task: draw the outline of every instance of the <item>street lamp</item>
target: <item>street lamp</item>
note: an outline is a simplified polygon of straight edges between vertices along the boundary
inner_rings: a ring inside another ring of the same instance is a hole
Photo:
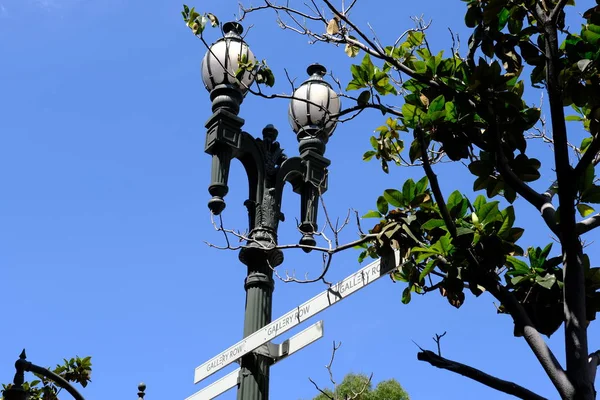
[[[301,194],[300,227],[302,235],[300,242],[306,252],[316,244],[313,234],[317,231],[318,198],[327,188],[327,168],[330,162],[324,155],[326,144],[336,125],[334,115],[340,111],[340,99],[324,78],[326,70],[323,66],[315,64],[308,67],[309,79],[295,90],[289,108],[290,123],[299,143],[299,157],[286,158],[277,140],[278,131],[270,124],[263,129],[261,139],[242,131],[244,120],[238,116],[240,105],[255,77],[252,70],[236,76],[240,61],[254,60],[254,55],[241,37],[244,28],[238,23],[229,22],[223,25],[224,37],[211,45],[202,63],[202,79],[210,94],[213,114],[206,123],[207,130],[205,151],[212,156],[211,181],[208,192],[213,196],[207,204],[213,214],[219,215],[225,207],[224,198],[228,191],[228,178],[231,159],[236,158],[244,165],[249,183],[249,197],[245,204],[248,209],[249,221],[248,243],[240,252],[239,259],[247,266],[244,338],[271,322],[272,294],[274,288],[273,269],[283,262],[283,253],[276,248],[278,223],[283,220],[281,201],[284,184],[290,182],[295,193]],[[242,357],[237,400],[268,400],[270,356],[262,352],[255,352]]]
[[[63,377],[43,367],[39,366],[27,361],[24,349],[15,363],[16,372],[12,384],[8,389],[4,390],[2,394],[5,400],[27,400],[29,395],[23,386],[25,382],[24,376],[26,372],[31,372],[43,377],[49,381],[53,382],[58,386],[64,389],[76,400],[85,400],[83,396]],[[138,400],[144,400],[146,386],[143,382],[138,385]]]

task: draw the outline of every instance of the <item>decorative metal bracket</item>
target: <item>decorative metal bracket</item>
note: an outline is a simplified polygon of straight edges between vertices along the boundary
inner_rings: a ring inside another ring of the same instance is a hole
[[[276,362],[285,357],[289,355],[289,347],[290,349],[289,339],[279,344],[269,342],[261,346],[252,353],[270,358],[272,362]]]

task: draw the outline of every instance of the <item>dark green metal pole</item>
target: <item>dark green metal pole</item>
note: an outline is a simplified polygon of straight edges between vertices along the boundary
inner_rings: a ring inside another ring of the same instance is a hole
[[[271,322],[272,314],[272,295],[274,287],[273,274],[269,260],[269,256],[265,251],[257,249],[254,253],[246,251],[241,254],[243,262],[247,264],[248,274],[244,285],[246,292],[246,302],[244,322],[244,337],[248,336]],[[237,398],[239,400],[269,400],[269,372],[272,360],[265,356],[254,353],[250,353],[241,359],[240,383]]]
[[[214,214],[219,214],[225,207],[224,197],[228,191],[227,181],[230,162],[233,157],[240,159],[246,170],[249,183],[250,195],[245,204],[248,209],[250,231],[247,244],[240,254],[240,259],[247,267],[247,275],[244,286],[246,291],[246,301],[244,323],[244,337],[248,336],[271,322],[272,314],[272,296],[274,288],[273,269],[283,262],[283,253],[276,249],[278,224],[282,217],[280,206],[282,182],[278,182],[278,173],[282,164],[286,159],[276,139],[278,130],[268,125],[263,131],[263,139],[257,139],[242,131],[244,120],[225,110],[218,109],[206,124],[208,129],[206,151],[213,156],[212,178],[209,192],[214,196],[209,202],[209,207]],[[254,352],[242,357],[238,400],[268,400],[269,370],[272,360],[266,355]],[[227,101],[236,101],[229,96],[221,95],[219,88],[210,93],[223,104]]]
[[[277,169],[285,158],[277,142],[277,130],[271,126],[267,126],[263,131],[263,139],[257,142],[263,162],[260,169],[262,173],[258,174],[263,179],[257,181],[256,200],[246,202],[249,214],[250,235],[247,247],[241,250],[240,259],[247,267],[248,273],[244,285],[246,292],[246,300],[244,326],[244,337],[248,336],[271,322],[272,316],[272,296],[274,288],[273,269],[283,262],[283,253],[279,250],[273,248],[277,246],[277,232],[279,221],[283,219],[280,209],[280,202],[281,196],[277,192]],[[272,359],[264,355],[255,352],[247,355],[241,359],[240,383],[237,398],[239,400],[269,400],[269,372]]]

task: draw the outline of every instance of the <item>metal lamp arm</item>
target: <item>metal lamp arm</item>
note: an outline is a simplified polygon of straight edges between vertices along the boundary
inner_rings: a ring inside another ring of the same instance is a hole
[[[292,185],[294,193],[302,194],[302,187],[305,181],[306,165],[300,157],[293,157],[285,160],[282,164],[278,172],[276,180],[277,182],[277,191],[279,196],[278,200],[281,201],[282,191],[287,181]]]
[[[15,363],[16,374],[14,378],[12,387],[4,391],[4,396],[6,400],[25,400],[28,396],[23,387],[25,371],[34,373],[42,376],[50,380],[71,394],[74,399],[79,400],[85,400],[83,396],[66,380],[57,374],[43,367],[34,364],[26,360],[26,354],[24,349],[19,358]]]
[[[43,367],[34,364],[28,361],[24,360],[20,360],[16,363],[22,363],[24,371],[32,372],[45,377],[54,382],[59,386],[64,389],[71,394],[74,399],[79,400],[85,400],[83,396],[66,380],[60,376],[49,370]]]
[[[313,234],[318,229],[317,220],[319,195],[326,191],[326,177],[328,160],[323,158],[322,164],[311,162],[305,157],[294,157],[286,160],[282,165],[277,176],[278,187],[277,192],[279,197],[277,201],[281,202],[281,198],[283,191],[283,187],[286,182],[291,182],[294,192],[301,194],[300,231],[304,234],[299,243],[308,246],[315,246],[316,244]],[[316,182],[317,177],[320,177],[322,181]],[[303,249],[308,252],[310,248]],[[322,187],[320,192],[318,186]]]
[[[234,157],[238,159],[242,164],[245,170],[248,179],[249,191],[249,199],[253,201],[257,201],[262,198],[262,186],[261,182],[263,182],[265,173],[264,168],[264,158],[257,145],[256,139],[250,134],[244,131],[240,133],[240,146],[234,150]]]

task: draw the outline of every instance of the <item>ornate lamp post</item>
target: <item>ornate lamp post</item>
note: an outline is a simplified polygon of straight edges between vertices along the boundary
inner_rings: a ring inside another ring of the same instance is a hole
[[[283,253],[276,248],[278,223],[282,221],[281,204],[283,188],[286,182],[292,183],[293,191],[301,195],[300,230],[303,235],[299,243],[310,247],[316,243],[313,234],[317,229],[318,196],[327,189],[327,168],[330,162],[324,155],[326,144],[336,125],[329,116],[340,112],[340,100],[329,84],[322,80],[327,70],[319,65],[311,65],[307,71],[310,76],[295,92],[289,107],[290,122],[299,142],[300,157],[287,158],[276,139],[279,132],[270,124],[263,129],[261,139],[242,131],[244,120],[237,115],[248,87],[253,83],[254,75],[248,71],[236,80],[239,59],[254,60],[254,55],[241,37],[243,30],[241,24],[229,22],[223,25],[225,36],[210,47],[202,63],[202,79],[211,97],[213,114],[206,124],[207,131],[205,151],[212,156],[211,182],[208,192],[213,196],[208,205],[213,214],[219,215],[225,207],[224,198],[228,191],[228,178],[231,159],[236,158],[243,163],[249,183],[249,199],[245,202],[249,216],[249,239],[246,247],[240,251],[239,259],[247,266],[244,338],[271,322],[272,294],[274,288],[273,269],[283,262]],[[268,400],[270,356],[264,354],[252,353],[242,358],[238,395],[238,400]]]

